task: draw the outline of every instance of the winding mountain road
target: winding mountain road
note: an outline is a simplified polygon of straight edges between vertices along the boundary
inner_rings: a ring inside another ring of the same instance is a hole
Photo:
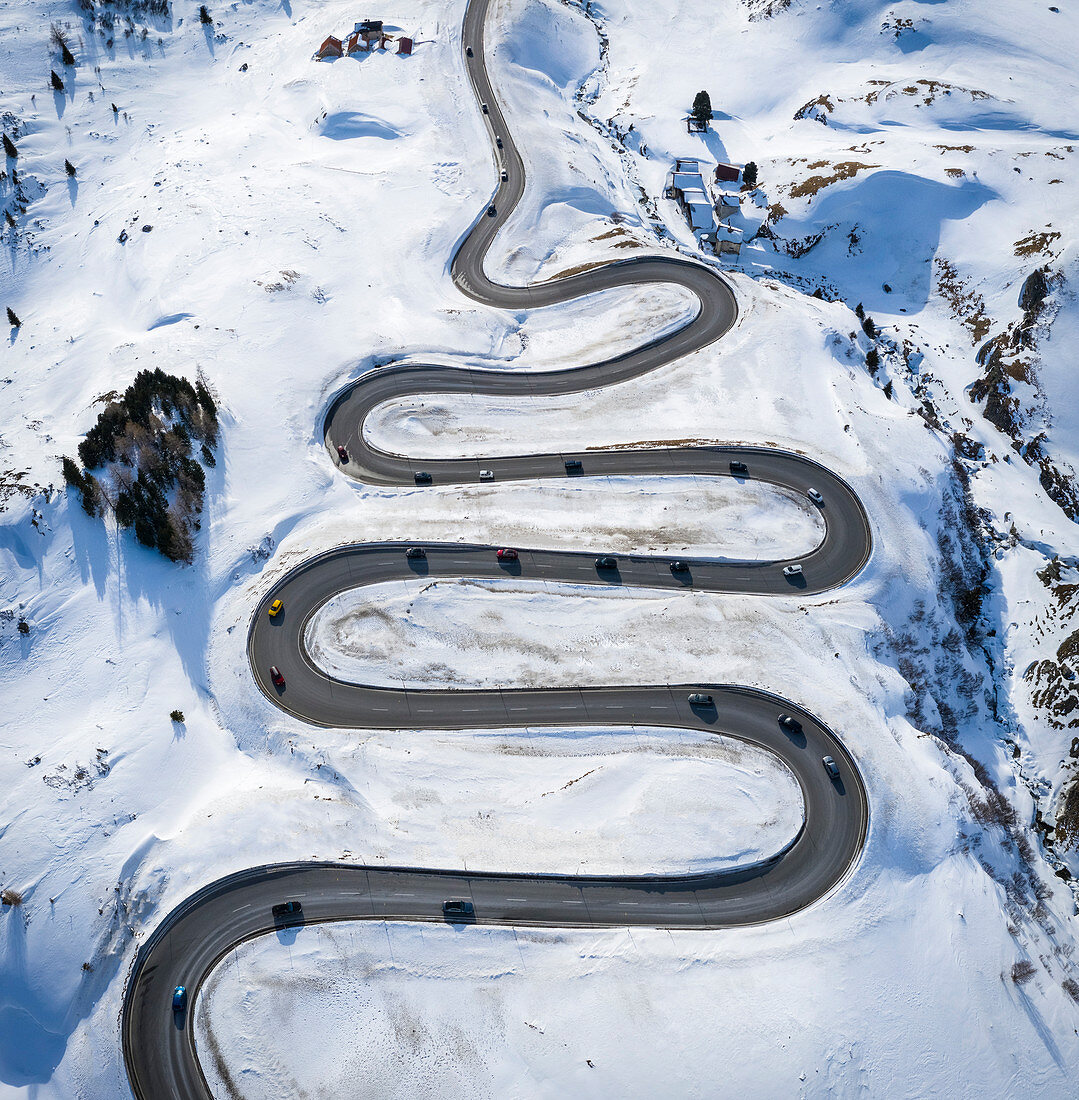
[[[340,548],[307,561],[279,581],[257,607],[247,641],[252,671],[263,692],[278,706],[309,723],[338,728],[621,727],[632,725],[714,731],[778,755],[797,777],[804,800],[804,826],[786,849],[758,866],[709,874],[628,877],[481,873],[310,862],[252,868],[209,885],[170,912],[136,954],[121,1015],[124,1055],[132,1090],[140,1100],[207,1098],[211,1095],[195,1051],[190,1011],[173,1016],[169,1006],[174,986],[185,984],[192,1005],[205,976],[240,942],[274,930],[271,905],[288,897],[302,900],[305,922],[357,919],[443,921],[442,900],[471,897],[478,924],[574,927],[646,926],[707,929],[771,921],[808,906],[839,885],[859,857],[869,821],[866,791],[854,762],[840,741],[822,722],[790,702],[761,691],[729,685],[701,684],[488,691],[384,689],[335,680],[314,666],[303,643],[308,619],[332,597],[349,588],[419,575],[445,578],[517,575],[538,580],[780,596],[822,592],[850,581],[868,561],[872,543],[867,517],[856,495],[841,478],[803,456],[765,448],[686,447],[415,462],[378,450],[362,437],[365,418],[378,404],[404,395],[458,392],[517,395],[573,392],[641,375],[718,340],[738,317],[734,294],[714,269],[671,256],[625,260],[552,282],[520,288],[495,284],[484,274],[483,257],[525,188],[525,171],[484,66],[483,31],[489,0],[470,0],[463,25],[467,71],[487,119],[500,168],[507,172],[493,199],[496,215],[482,214],[452,260],[452,278],[463,293],[488,306],[523,309],[555,304],[612,287],[666,282],[689,288],[701,304],[692,322],[664,338],[602,363],[554,372],[519,374],[401,362],[369,373],[344,391],[329,408],[324,425],[328,453],[335,462],[338,443],[350,451],[343,472],[367,482],[412,486],[417,465],[430,472],[435,485],[476,483],[482,465],[499,481],[567,477],[566,459],[580,459],[581,475],[684,474],[731,476],[730,462],[745,462],[749,476],[801,495],[813,486],[823,494],[824,539],[817,548],[798,558],[804,576],[788,581],[779,562],[688,560],[686,573],[671,572],[669,557],[622,555],[614,572],[596,572],[594,554],[522,549],[519,562],[504,567],[489,546],[427,543],[425,559],[405,559],[405,544],[379,543]],[[800,719],[802,732],[788,733],[777,722],[781,711]],[[841,778],[833,783],[820,763],[825,754],[837,759]],[[698,708],[687,701],[692,691],[712,694],[715,706]],[[269,680],[269,666],[280,667],[287,685],[279,692]],[[273,620],[265,613],[272,599],[282,599],[285,611]]]

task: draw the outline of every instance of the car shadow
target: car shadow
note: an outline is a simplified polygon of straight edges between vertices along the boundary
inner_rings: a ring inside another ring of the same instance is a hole
[[[847,792],[842,778],[831,780],[839,796],[844,797]]]
[[[718,722],[718,711],[714,704],[710,705],[698,704],[690,704],[691,709],[697,719],[703,723],[708,725],[712,725]]]
[[[181,1032],[185,1030],[186,1024],[186,1009],[180,1010],[173,1009],[173,1023],[176,1030]]]
[[[807,738],[805,733],[802,729],[796,730],[791,730],[781,726],[785,734],[793,745],[803,750],[807,745]]]
[[[508,574],[515,576],[520,576],[522,571],[520,560],[499,560],[498,562],[499,567]]]
[[[428,575],[430,571],[427,558],[408,558],[406,561],[409,568],[418,575]]]
[[[805,589],[807,586],[807,581],[804,572],[793,576],[788,576],[785,578],[792,587],[800,589]]]
[[[692,586],[693,582],[692,573],[688,570],[671,573],[672,579],[684,587]]]

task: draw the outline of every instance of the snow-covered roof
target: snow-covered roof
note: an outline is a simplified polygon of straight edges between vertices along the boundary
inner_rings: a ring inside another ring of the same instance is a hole
[[[684,191],[692,189],[704,192],[705,186],[704,181],[700,173],[682,172],[675,171],[671,177],[672,185],[677,188]]]

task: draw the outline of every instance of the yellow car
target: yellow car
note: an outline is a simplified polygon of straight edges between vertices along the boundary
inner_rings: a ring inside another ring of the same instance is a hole
[[[267,610],[270,617],[276,617],[283,609],[283,602],[279,599],[275,599]]]

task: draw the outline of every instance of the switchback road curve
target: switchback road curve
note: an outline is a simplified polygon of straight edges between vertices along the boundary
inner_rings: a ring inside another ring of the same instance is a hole
[[[426,559],[405,559],[405,543],[348,546],[316,557],[288,573],[258,605],[247,641],[251,666],[259,686],[274,703],[305,721],[325,726],[386,729],[539,726],[645,726],[714,731],[779,755],[798,779],[804,802],[804,827],[784,850],[758,866],[711,874],[627,877],[484,873],[307,862],[256,867],[211,884],[170,912],[139,950],[126,988],[121,1018],[124,1057],[133,1093],[142,1100],[211,1097],[194,1046],[191,1015],[170,1012],[172,989],[183,984],[192,1007],[205,976],[238,944],[275,929],[271,905],[290,897],[302,900],[305,922],[360,919],[442,921],[445,898],[471,898],[477,924],[582,927],[650,926],[677,929],[730,927],[777,919],[806,907],[836,887],[857,860],[867,831],[868,805],[862,778],[844,745],[823,723],[798,706],[765,692],[730,685],[700,684],[489,691],[389,690],[335,680],[313,666],[303,643],[306,622],[328,599],[348,588],[410,577],[524,577],[538,580],[780,596],[822,592],[841,585],[861,571],[872,549],[868,520],[855,494],[841,478],[803,456],[765,448],[692,447],[508,456],[495,459],[413,461],[378,450],[363,439],[363,420],[376,405],[404,395],[459,392],[514,395],[573,392],[638,376],[720,339],[738,313],[732,291],[714,270],[673,256],[625,260],[557,281],[517,288],[495,284],[484,274],[483,256],[525,189],[524,169],[484,65],[483,32],[489,0],[470,0],[462,33],[469,76],[486,116],[502,180],[492,201],[496,215],[482,214],[454,257],[451,274],[462,292],[487,305],[515,309],[543,307],[612,287],[665,282],[687,287],[700,303],[695,317],[675,333],[605,362],[554,372],[519,374],[404,363],[375,370],[338,395],[323,424],[329,454],[344,444],[351,456],[342,471],[367,482],[413,485],[417,468],[429,471],[434,484],[475,483],[482,466],[496,481],[567,477],[566,460],[580,460],[580,475],[677,474],[732,476],[730,462],[745,462],[748,476],[802,495],[812,486],[824,496],[825,537],[817,548],[797,558],[804,576],[788,581],[779,562],[688,560],[686,572],[672,573],[669,557],[619,555],[617,570],[597,572],[594,553],[521,549],[518,563],[502,566],[490,546],[426,544]],[[833,783],[820,763],[826,754],[838,761],[841,779]],[[802,730],[789,733],[777,721],[783,711],[800,720]],[[269,680],[270,665],[280,668],[287,684],[280,693]],[[694,691],[712,695],[714,706],[698,707],[687,700]],[[271,620],[265,612],[273,599],[282,599],[285,612]]]

